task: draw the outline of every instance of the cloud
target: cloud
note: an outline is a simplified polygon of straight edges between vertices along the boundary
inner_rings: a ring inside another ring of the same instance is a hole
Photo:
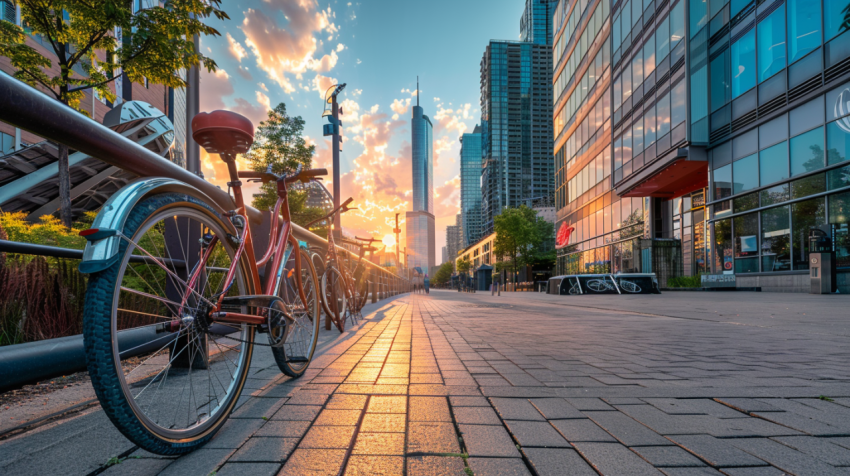
[[[243,78],[249,81],[253,80],[253,78],[248,69],[244,67],[240,64],[236,72]]]
[[[343,51],[346,47],[344,44],[340,43],[339,43],[336,48],[336,51],[339,52]]]
[[[459,212],[460,194],[460,175],[454,177],[435,189],[435,217],[441,217],[454,216]]]
[[[405,114],[408,110],[411,102],[411,98],[400,99],[394,99],[392,105],[391,103],[390,109],[395,113],[399,115]]]
[[[324,76],[318,73],[312,80],[312,89],[318,92],[321,99],[324,100],[326,91],[332,86],[339,82],[334,78]]]
[[[226,109],[223,98],[233,94],[234,90],[227,72],[223,69],[218,68],[215,72],[211,73],[206,70],[202,70],[200,76],[200,84],[204,93],[200,95],[200,111],[209,111],[221,109]]]
[[[229,32],[226,35],[229,45],[229,50],[232,55],[240,62],[247,56],[247,52],[243,46],[239,42],[233,38]]]
[[[262,121],[267,118],[267,108],[262,105],[255,105],[242,98],[235,98],[235,106],[227,108],[246,117],[251,120],[255,127]]]
[[[267,110],[268,110],[272,109],[269,97],[265,94],[259,91],[256,91],[256,96],[257,102],[264,106]]]
[[[263,5],[270,8],[271,12],[250,8],[244,12],[245,16],[241,28],[246,37],[245,43],[256,59],[258,67],[283,88],[286,93],[293,93],[295,89],[286,74],[300,75],[308,71],[328,72],[336,65],[338,58],[335,50],[316,59],[321,42],[316,35],[326,35],[329,42],[340,31],[333,21],[335,15],[329,6],[326,10],[319,10],[317,2],[310,0],[266,0]],[[282,16],[288,21],[284,25],[276,20]]]

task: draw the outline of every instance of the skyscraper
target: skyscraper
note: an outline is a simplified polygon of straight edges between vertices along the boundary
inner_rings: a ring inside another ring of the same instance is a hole
[[[477,124],[472,133],[464,133],[461,138],[460,164],[461,178],[461,224],[463,230],[461,248],[465,248],[479,240],[482,236],[482,214],[481,178],[482,166],[481,127]]]
[[[446,229],[446,252],[449,259],[453,261],[457,258],[458,252],[464,248],[463,243],[463,228],[461,215],[459,212],[456,216],[455,225],[449,225]]]
[[[503,208],[530,204],[532,199],[549,196],[554,190],[554,173],[552,120],[552,49],[545,44],[526,42],[491,40],[485,51],[481,64],[482,161],[483,167],[481,180],[482,194],[483,235],[493,233],[494,217],[500,214]]]
[[[555,10],[558,4],[558,0],[526,0],[526,4],[520,22],[520,40],[524,41],[551,46],[553,39],[553,19]]]
[[[417,104],[412,109],[411,131],[412,135],[412,200],[413,210],[406,212],[406,236],[409,259],[408,267],[419,267],[425,272],[436,264],[435,237],[434,197],[433,184],[433,126],[428,116],[424,115],[423,108],[419,106],[418,78],[417,81]]]

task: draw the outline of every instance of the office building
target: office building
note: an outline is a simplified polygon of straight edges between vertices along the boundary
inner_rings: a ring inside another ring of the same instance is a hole
[[[455,225],[449,225],[446,229],[446,250],[448,258],[453,261],[457,256],[459,251],[463,249],[463,238],[464,232],[462,222],[462,214],[457,214],[456,217]]]
[[[482,235],[493,233],[494,218],[504,208],[530,204],[531,200],[554,193],[554,175],[552,153],[552,101],[551,64],[552,52],[550,46],[528,42],[490,40],[481,62],[481,96],[482,174],[481,178],[482,200]]]
[[[850,242],[847,231],[850,206],[850,120],[847,99],[850,95],[850,34],[840,27],[843,7],[825,2],[725,2],[720,0],[651,2],[615,1],[609,15],[608,2],[592,2],[581,11],[582,2],[561,2],[555,12],[555,115],[558,228],[571,229],[569,243],[559,251],[558,273],[641,271],[658,273],[661,286],[667,285],[663,277],[709,273],[735,275],[730,282],[765,290],[804,291],[808,286],[809,232],[818,228],[831,239],[839,267],[839,286],[849,286],[843,269],[850,269]]]
[[[526,0],[525,7],[520,22],[520,40],[526,42],[531,42],[536,44],[551,45],[553,40],[553,20],[555,10],[558,4],[558,0]]]
[[[411,131],[412,135],[412,200],[413,210],[406,212],[406,237],[409,260],[408,267],[419,267],[425,272],[436,265],[434,200],[433,179],[433,127],[429,117],[423,113],[423,109],[420,105],[417,92],[417,103],[412,109]]]
[[[461,248],[464,248],[479,240],[482,236],[482,215],[481,178],[482,168],[481,127],[477,124],[471,133],[466,133],[461,136],[460,167],[461,189],[460,193],[461,205],[461,223],[463,231]],[[454,260],[454,255],[449,258]]]

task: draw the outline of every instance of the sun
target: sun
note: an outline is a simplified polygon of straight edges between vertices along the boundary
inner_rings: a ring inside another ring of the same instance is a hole
[[[388,234],[383,237],[382,242],[385,246],[390,247],[394,246],[396,242],[395,243],[395,238],[393,234]]]

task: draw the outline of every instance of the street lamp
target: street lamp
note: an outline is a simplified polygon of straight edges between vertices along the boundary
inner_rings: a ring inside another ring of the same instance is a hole
[[[323,136],[332,136],[333,176],[333,196],[334,210],[340,207],[340,173],[339,156],[341,140],[341,123],[339,116],[341,112],[338,104],[337,97],[343,90],[347,86],[344,82],[343,84],[331,86],[326,92],[325,97],[325,105],[322,117],[328,117],[329,124],[323,126]],[[341,213],[336,213],[334,217],[334,238],[341,238]]]

